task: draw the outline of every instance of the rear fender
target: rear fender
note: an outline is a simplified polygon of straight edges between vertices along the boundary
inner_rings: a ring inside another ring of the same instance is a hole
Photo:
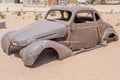
[[[53,41],[47,40],[41,40],[36,42],[35,42],[26,47],[20,51],[20,56],[22,57],[24,64],[24,65],[28,66],[32,66],[35,62],[38,57],[41,53],[42,51],[48,48],[53,48],[57,53],[60,60],[66,58],[70,56],[72,56],[72,51],[70,49],[63,45],[59,43]]]
[[[104,32],[102,39],[102,42],[106,40],[107,42],[108,43],[112,41],[117,41],[118,39],[118,35],[113,28],[107,28]]]

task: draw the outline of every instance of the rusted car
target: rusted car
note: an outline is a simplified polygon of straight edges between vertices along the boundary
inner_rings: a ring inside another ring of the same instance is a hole
[[[9,55],[13,53],[15,52],[13,51],[18,51],[24,63],[24,65],[28,66],[32,66],[35,62],[40,55],[41,57],[41,52],[47,50],[51,49],[57,52],[57,54],[60,60],[76,54],[80,52],[87,51],[103,45],[108,45],[106,44],[112,41],[116,41],[118,40],[118,36],[117,34],[111,25],[103,21],[97,11],[91,8],[87,7],[53,7],[53,8],[49,10],[43,20],[39,20],[21,29],[16,31],[12,31],[7,33],[2,37],[1,44],[3,51]]]

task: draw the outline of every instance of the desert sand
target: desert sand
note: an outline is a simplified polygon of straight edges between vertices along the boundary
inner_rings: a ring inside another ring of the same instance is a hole
[[[115,42],[113,42],[104,47],[102,47],[86,52],[81,53],[71,57],[65,59],[61,61],[57,60],[41,65],[36,66],[38,67],[31,68],[24,66],[22,60],[14,55],[9,56],[4,53],[0,47],[0,80],[120,80],[120,40],[119,40]],[[6,18],[4,19],[0,19],[0,21],[6,21],[6,27],[8,28],[0,29],[0,38],[7,32],[12,30],[16,30],[21,28],[33,22],[35,22],[34,17],[34,13],[32,12],[26,12],[24,15],[18,16],[13,12],[2,12],[6,14]],[[102,12],[100,13],[104,21],[105,21],[111,24],[114,28],[120,37],[120,13],[118,12],[112,12],[114,13],[106,12]],[[99,12],[99,9],[102,7],[97,6]]]

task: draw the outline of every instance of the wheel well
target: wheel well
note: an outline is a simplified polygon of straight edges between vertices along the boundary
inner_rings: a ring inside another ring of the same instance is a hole
[[[107,38],[107,43],[109,43],[113,41],[116,41],[117,40],[117,36],[113,33],[112,33],[108,35]]]
[[[34,64],[34,66],[37,66],[45,64],[55,60],[58,60],[59,58],[59,56],[56,50],[52,48],[47,48],[43,50],[39,55]]]
[[[110,38],[114,38],[116,35],[113,33],[112,33],[107,37]]]

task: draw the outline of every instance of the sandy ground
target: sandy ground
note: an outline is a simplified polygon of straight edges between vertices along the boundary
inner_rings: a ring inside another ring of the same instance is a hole
[[[81,53],[72,57],[70,57],[61,61],[57,60],[50,62],[46,64],[41,65],[34,68],[29,68],[24,66],[22,60],[19,58],[15,57],[15,55],[8,56],[0,49],[0,80],[41,80],[120,80],[120,57],[119,59],[120,53],[120,39],[119,41],[108,44],[108,46],[95,49],[88,52]],[[16,16],[16,14],[12,13],[12,15],[9,11],[9,13],[4,13],[6,14],[6,18],[4,19],[0,19],[0,21],[6,21],[6,26],[8,27],[4,29],[0,29],[0,40],[4,33],[5,33],[12,30],[16,30],[19,29],[32,22],[34,22],[34,13],[27,12],[25,15],[20,16]],[[118,23],[120,23],[120,13],[100,13],[104,21],[106,21],[113,25],[119,36],[120,36],[120,25],[117,26]]]

